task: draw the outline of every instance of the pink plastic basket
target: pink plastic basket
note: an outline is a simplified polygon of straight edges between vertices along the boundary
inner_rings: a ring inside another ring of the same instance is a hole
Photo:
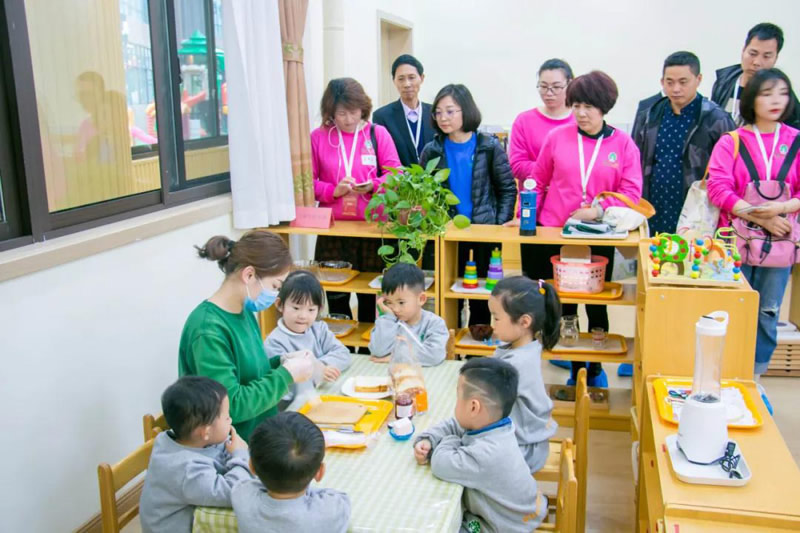
[[[553,267],[555,288],[560,293],[580,293],[593,294],[602,292],[604,288],[604,280],[608,259],[601,256],[591,255],[591,263],[569,263],[560,261],[560,255],[555,255],[550,258]]]

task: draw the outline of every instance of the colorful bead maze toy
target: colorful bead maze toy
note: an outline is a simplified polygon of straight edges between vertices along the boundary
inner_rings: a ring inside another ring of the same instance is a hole
[[[465,269],[464,278],[462,282],[462,287],[465,289],[478,289],[478,279],[476,262],[474,260],[473,250],[470,250],[469,259],[465,265]]]
[[[649,271],[651,283],[722,286],[726,285],[737,286],[741,283],[741,259],[736,246],[736,236],[730,228],[720,228],[713,237],[704,237],[688,239],[682,236],[673,234],[660,234],[653,238],[649,250]]]
[[[492,251],[485,286],[485,288],[490,291],[494,289],[498,281],[503,279],[503,268],[501,251],[497,248]]]

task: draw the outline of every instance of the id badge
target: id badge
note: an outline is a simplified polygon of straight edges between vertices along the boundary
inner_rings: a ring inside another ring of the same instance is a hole
[[[377,162],[376,157],[374,154],[362,154],[361,158],[361,162],[362,166],[371,166],[373,167],[377,166]]]
[[[342,213],[344,216],[355,217],[357,216],[357,208],[358,200],[357,195],[351,192],[347,194],[342,197]]]

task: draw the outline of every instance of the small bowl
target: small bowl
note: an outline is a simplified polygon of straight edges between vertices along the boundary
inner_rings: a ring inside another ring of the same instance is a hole
[[[412,431],[408,435],[400,436],[394,433],[393,428],[389,427],[389,433],[395,440],[400,441],[406,441],[408,440],[414,435],[415,431],[415,427],[412,423]]]
[[[330,320],[343,320],[341,321],[347,320],[351,320],[351,319],[348,315],[344,314],[334,313],[330,313],[327,318]]]
[[[469,330],[471,335],[473,339],[479,341],[484,341],[492,338],[493,332],[493,327],[487,324],[475,324],[469,326]]]
[[[348,270],[352,269],[352,263],[345,261],[332,260],[330,261],[322,261],[320,264],[321,267],[326,269],[343,270]]]

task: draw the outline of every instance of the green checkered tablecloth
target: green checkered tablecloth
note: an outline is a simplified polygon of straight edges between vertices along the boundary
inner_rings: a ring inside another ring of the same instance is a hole
[[[441,481],[433,477],[428,466],[418,466],[413,458],[412,440],[401,442],[393,440],[384,424],[377,442],[368,448],[357,450],[327,449],[325,458],[326,472],[319,486],[333,488],[347,492],[352,503],[352,512],[349,532],[432,532],[457,531],[461,522],[461,486]],[[446,361],[440,365],[423,369],[429,400],[429,412],[413,418],[416,434],[443,419],[452,416],[455,405],[458,371],[462,362]],[[195,510],[193,531],[201,533],[237,533],[237,523],[233,510],[201,507]],[[387,375],[389,365],[370,362],[367,356],[353,354],[354,364],[335,383],[322,385],[319,389],[320,394],[338,394],[341,385],[349,376],[366,375]]]

